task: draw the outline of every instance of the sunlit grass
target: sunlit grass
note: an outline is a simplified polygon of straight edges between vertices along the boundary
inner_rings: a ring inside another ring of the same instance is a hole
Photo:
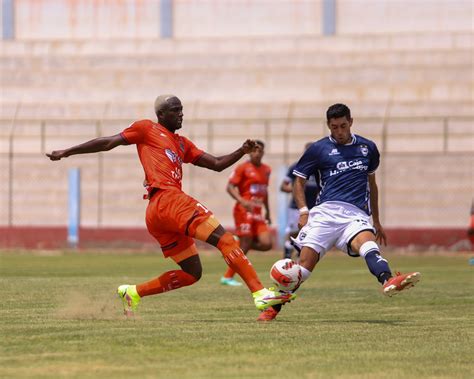
[[[173,262],[154,255],[62,254],[55,257],[7,253],[0,256],[0,270],[2,287],[0,377],[11,378],[19,377],[158,378],[262,378],[266,377],[307,378],[347,377],[358,378],[394,378],[407,377],[473,378],[473,266],[468,265],[468,256],[388,256],[392,267],[401,271],[418,270],[424,275],[420,284],[399,297],[385,298],[362,260],[349,258],[336,253],[328,254],[299,292],[299,299],[284,307],[276,322],[261,324],[254,321],[258,315],[246,287],[234,288],[220,286],[219,279],[225,268],[220,255],[206,252],[203,258],[204,276],[195,286],[143,299],[138,316],[133,320],[124,319],[115,292],[119,284],[140,282],[157,276],[165,270],[175,268]],[[251,253],[250,257],[265,284],[269,285],[268,270],[281,253],[271,255]]]

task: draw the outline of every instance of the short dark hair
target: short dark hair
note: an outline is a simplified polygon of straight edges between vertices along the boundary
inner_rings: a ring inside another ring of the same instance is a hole
[[[330,106],[327,110],[326,115],[327,121],[328,121],[332,118],[336,118],[345,117],[348,119],[352,118],[351,117],[351,112],[349,108],[344,104],[338,103]]]
[[[255,142],[256,144],[261,146],[263,149],[265,146],[265,145],[263,141],[259,140],[255,140]]]

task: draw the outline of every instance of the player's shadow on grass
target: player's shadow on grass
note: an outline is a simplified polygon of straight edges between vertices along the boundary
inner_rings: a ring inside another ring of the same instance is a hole
[[[330,319],[332,320],[325,319],[323,320],[315,318],[301,319],[291,319],[282,317],[271,322],[263,322],[260,324],[270,324],[274,323],[283,324],[296,324],[300,325],[309,324],[339,324],[343,323],[348,324],[369,324],[392,325],[401,325],[407,323],[407,320],[391,320],[369,319],[362,319],[344,320]]]
[[[246,323],[253,324],[258,323],[263,325],[267,325],[275,323],[282,324],[319,324],[323,323],[328,324],[338,324],[343,323],[352,324],[350,323],[359,324],[370,324],[393,325],[400,325],[406,323],[408,320],[391,320],[369,319],[334,320],[327,320],[329,319],[321,320],[316,318],[312,319],[297,319],[283,318],[277,319],[271,322],[257,322],[256,318],[246,319],[247,318],[238,319],[218,318],[212,319],[198,318],[200,317],[192,318],[185,317],[178,320],[182,322],[190,324],[215,324],[220,323],[241,325]]]
[[[408,322],[405,320],[392,320],[370,319],[354,319],[352,320],[317,320],[317,322],[322,323],[348,323],[369,324],[373,324],[392,325],[398,325]]]

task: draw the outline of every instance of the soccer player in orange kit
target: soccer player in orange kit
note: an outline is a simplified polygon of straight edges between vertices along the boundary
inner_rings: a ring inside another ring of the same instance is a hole
[[[182,172],[182,164],[187,163],[217,171],[221,171],[235,163],[245,154],[255,150],[256,144],[254,140],[246,140],[240,148],[227,155],[216,157],[199,149],[188,139],[174,132],[182,127],[183,109],[180,99],[173,95],[161,95],[155,101],[155,112],[159,123],[148,120],[141,120],[133,123],[121,133],[111,136],[97,138],[76,146],[46,154],[53,162],[72,155],[107,151],[121,145],[135,144],[144,172],[149,191],[149,202],[146,213],[146,222],[148,230],[159,242],[165,257],[171,257],[182,269],[169,271],[156,278],[137,285],[122,285],[118,287],[118,294],[122,300],[125,315],[130,316],[134,314],[142,297],[161,293],[194,284],[200,279],[202,272],[201,262],[193,238],[206,242],[218,248],[229,266],[241,276],[251,292],[257,309],[262,311],[273,305],[282,304],[294,299],[294,295],[271,291],[263,287],[252,265],[230,233],[225,230],[209,209],[195,199],[183,192],[181,188]]]
[[[250,154],[250,160],[237,166],[231,175],[227,187],[227,191],[236,202],[233,210],[233,214],[235,223],[235,234],[239,239],[241,249],[246,255],[250,249],[261,251],[266,251],[271,249],[272,245],[271,235],[269,225],[271,222],[270,212],[268,204],[268,187],[271,171],[271,167],[263,163],[262,160],[264,153],[264,143],[259,140],[255,140],[256,147]],[[239,286],[242,284],[234,279],[235,272],[230,266],[220,281],[222,285],[235,286]]]

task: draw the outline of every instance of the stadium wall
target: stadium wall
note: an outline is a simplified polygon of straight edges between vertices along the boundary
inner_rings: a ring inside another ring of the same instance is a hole
[[[64,39],[122,39],[155,38],[160,37],[161,19],[161,1],[126,0],[122,1],[82,0],[67,1],[51,0],[10,0],[14,8],[14,37],[19,40]],[[324,1],[318,0],[295,1],[289,0],[231,1],[213,0],[172,0],[172,34],[174,38],[182,38],[254,36],[317,35],[322,34]],[[379,34],[407,32],[438,31],[471,31],[473,22],[472,2],[468,0],[429,0],[417,1],[399,0],[395,1],[355,0],[335,0],[335,34],[340,35],[367,34]]]
[[[412,229],[396,228],[386,228],[390,248],[405,248],[410,247],[415,249],[440,248],[459,250],[465,250],[470,247],[467,241],[467,228],[416,228]],[[113,228],[109,227],[99,228],[83,228],[79,230],[80,239],[79,248],[91,248],[106,247],[110,249],[125,249],[129,248],[152,249],[160,249],[158,245],[145,228]],[[68,248],[66,227],[52,227],[20,226],[10,227],[0,226],[0,248],[5,249],[11,248],[38,249],[63,249]],[[277,239],[275,230],[273,230],[275,242]],[[206,247],[210,248],[207,244],[202,244],[201,248]]]
[[[0,245],[64,246],[67,215],[67,169],[80,166],[82,173],[82,243],[100,244],[107,240],[125,246],[124,235],[147,244],[143,218],[146,202],[141,200],[143,173],[133,148],[69,159],[54,165],[44,157],[44,153],[98,136],[118,133],[135,118],[154,118],[151,104],[158,91],[177,93],[185,105],[185,134],[204,150],[216,155],[233,150],[247,137],[262,138],[268,143],[265,159],[276,171],[299,157],[303,145],[328,133],[321,116],[332,102],[346,102],[356,118],[355,131],[377,142],[383,157],[378,177],[383,225],[388,229],[392,244],[451,245],[453,237],[463,239],[473,192],[474,134],[472,55],[472,2],[441,0],[409,1],[335,0],[335,36],[321,36],[324,1],[169,0],[165,1],[8,0],[1,3],[15,8],[1,16],[13,15],[14,38],[6,38],[8,25],[3,23],[4,39],[0,46],[1,85],[0,124]],[[186,167],[184,189],[210,207],[224,226],[232,225],[232,202],[224,190],[229,171],[219,174]],[[172,4],[172,38],[160,39],[162,3]],[[277,178],[271,180],[272,209],[276,209]],[[222,196],[215,196],[216,187],[222,191]]]

